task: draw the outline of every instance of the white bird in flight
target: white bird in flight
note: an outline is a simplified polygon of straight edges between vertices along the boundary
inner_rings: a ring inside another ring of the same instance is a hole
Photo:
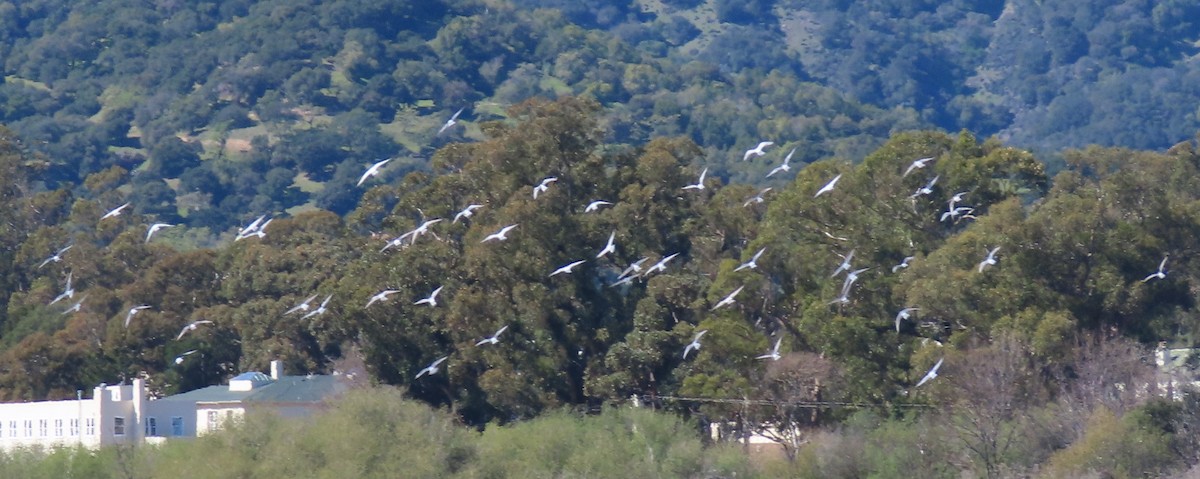
[[[511,224],[513,225],[506,226],[502,228],[497,232],[487,236],[480,242],[482,243],[487,242],[493,240],[500,241],[504,241],[508,239],[507,234],[513,229],[519,225],[517,224]]]
[[[482,340],[477,342],[475,346],[481,346],[485,344],[491,344],[493,345],[498,344],[499,340],[498,338],[508,327],[508,325],[505,325],[498,330],[491,336]]]
[[[155,223],[149,227],[145,238],[145,242],[149,242],[153,235],[161,229],[175,226],[174,224],[160,223]]]
[[[101,220],[113,217],[116,217],[120,215],[124,209],[128,207],[132,203],[126,202],[126,203],[105,213],[100,219]]]
[[[734,273],[743,269],[756,269],[758,265],[757,266],[757,261],[765,251],[766,248],[764,247],[754,254],[751,259],[735,268]]]
[[[244,227],[238,232],[237,236],[239,239],[249,235],[253,232],[259,229],[261,225],[263,220],[266,219],[266,215],[262,215],[254,220],[248,225]]]
[[[702,170],[697,183],[688,185],[683,187],[682,190],[696,189],[701,190],[705,189],[704,180],[707,173],[707,167]]]
[[[834,277],[843,271],[851,272],[852,266],[851,262],[855,254],[855,250],[851,250],[848,254],[844,255],[838,254],[838,256],[842,257],[842,261],[835,271],[831,274],[830,278]]]
[[[764,195],[773,189],[770,186],[759,191],[757,195],[753,197],[744,202],[744,207],[748,207],[752,204],[762,203],[765,202]]]
[[[445,122],[445,123],[439,130],[437,135],[439,135],[456,124],[457,124],[457,120],[460,115],[465,109],[465,107],[461,107],[457,112],[453,114],[451,118]]]
[[[443,288],[443,286],[439,286],[427,297],[414,302],[414,305],[427,304],[431,307],[437,307],[437,302],[436,298],[437,296]]]
[[[595,258],[598,259],[606,255],[606,254],[615,253],[615,230],[610,235],[606,244],[601,251],[597,254]]]
[[[781,345],[782,337],[777,340],[772,349],[766,354],[758,356],[754,359],[769,359],[777,361],[781,358],[779,350]]]
[[[55,253],[41,263],[38,267],[39,269],[43,267],[47,264],[51,262],[59,262],[63,260],[62,255],[73,247],[73,244],[60,249]]]
[[[938,376],[937,372],[943,362],[944,358],[941,358],[931,369],[917,384],[914,388],[922,385]]]
[[[176,357],[174,360],[175,364],[177,365],[181,364],[184,360],[184,358],[197,352],[199,350],[189,350]]]
[[[274,218],[267,219],[265,222],[260,222],[266,215],[261,216],[248,226],[242,229],[235,238],[236,241],[253,236],[258,236],[260,239],[265,237],[265,228],[272,222]]]
[[[73,312],[77,312],[81,311],[82,304],[86,298],[86,293],[74,304],[70,307],[63,311],[62,315],[68,314]]]
[[[895,328],[898,334],[900,331],[900,325],[902,320],[910,319],[911,313],[919,310],[921,308],[912,307],[908,307],[899,311],[899,312],[895,318]]]
[[[1163,260],[1161,261],[1157,271],[1151,274],[1144,278],[1141,282],[1145,283],[1153,279],[1165,279],[1166,275],[1164,268],[1166,263],[1168,259],[1168,256],[1164,256]]]
[[[796,150],[794,147],[784,159],[781,165],[771,170],[766,176],[768,178],[782,171],[790,171],[790,166],[789,162]]]
[[[311,307],[311,303],[317,296],[317,294],[314,294],[295,306],[291,308],[284,313],[286,315],[296,312],[303,311],[307,312]]]
[[[842,174],[838,174],[824,186],[815,193],[814,198],[818,197],[825,193],[833,191],[834,188],[839,179],[842,177]]]
[[[969,191],[964,191],[960,192],[954,194],[949,201],[949,210],[954,210],[957,203],[961,202],[965,196]]]
[[[774,143],[770,141],[762,141],[755,147],[751,149],[746,150],[743,157],[744,162],[752,157],[756,157],[765,155],[764,149],[769,146],[773,145]]]
[[[151,305],[139,305],[131,308],[127,313],[124,323],[124,327],[127,328],[129,325],[133,316],[137,314],[139,311],[151,308]]]
[[[533,187],[533,198],[537,199],[540,193],[548,192],[549,185],[557,181],[559,179],[556,177],[547,177],[542,180],[539,184]]]
[[[387,163],[393,159],[391,158],[387,158],[382,160],[378,161],[373,164],[363,173],[358,181],[356,186],[361,186],[366,180],[379,174],[381,168]]]
[[[719,308],[723,306],[732,305],[736,302],[734,298],[744,289],[744,285],[739,287],[730,293],[713,306],[709,311],[714,311]]]
[[[928,157],[915,160],[906,170],[902,176],[905,177],[913,171],[922,168],[926,167],[929,162],[934,161],[934,157]]]
[[[648,275],[656,271],[660,272],[665,271],[666,264],[677,256],[679,255],[679,253],[675,253],[670,255],[663,258],[655,264],[646,270],[645,275],[649,276]]]
[[[72,279],[73,273],[69,271],[66,281],[66,286],[63,292],[54,298],[48,305],[52,305],[56,303],[61,300],[69,298],[73,298],[75,291],[72,285]]]
[[[995,265],[997,262],[995,255],[1000,248],[1001,247],[997,246],[989,251],[985,259],[979,263],[978,268],[978,272],[982,273],[985,267],[989,265]]]
[[[643,257],[638,260],[630,264],[617,278],[624,278],[628,275],[633,274],[633,276],[637,276],[642,270],[641,265],[647,261],[650,257]]]
[[[207,320],[200,320],[190,323],[183,327],[177,336],[176,340],[180,340],[187,332],[196,330],[200,325],[205,324],[213,324],[213,321]]]
[[[453,223],[457,223],[461,219],[465,218],[469,218],[473,215],[475,210],[480,208],[484,205],[474,204],[470,204],[465,208],[461,211],[456,214],[452,222]]]
[[[585,209],[585,213],[592,212],[598,210],[602,206],[608,206],[614,204],[607,201],[602,200],[598,200],[592,202],[587,205]]]
[[[918,188],[910,198],[914,200],[920,196],[925,195],[931,195],[933,192],[932,188],[936,183],[940,177],[940,175],[932,178],[927,184],[923,186]]]
[[[559,274],[571,274],[574,268],[584,263],[587,260],[578,260],[558,268],[554,272],[550,273],[549,278]]]
[[[446,360],[449,356],[444,356],[434,361],[428,366],[420,371],[416,376],[415,379],[418,379],[427,374],[431,376],[435,374],[439,371],[439,365]]]
[[[384,290],[372,296],[364,307],[364,309],[369,308],[373,304],[377,302],[383,302],[387,300],[390,295],[399,292],[399,290]]]
[[[328,311],[326,307],[331,299],[332,295],[328,295],[317,308],[310,312],[304,315],[301,319],[306,319],[313,316],[318,316]]]
[[[900,269],[908,268],[911,260],[916,258],[913,256],[906,256],[900,263],[892,267],[892,273],[896,273]]]
[[[682,356],[684,360],[692,350],[697,350],[701,349],[701,345],[700,340],[702,336],[706,334],[708,330],[701,330],[696,334],[691,342],[686,346]]]

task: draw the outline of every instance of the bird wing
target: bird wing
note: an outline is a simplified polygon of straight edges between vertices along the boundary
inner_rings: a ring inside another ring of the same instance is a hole
[[[937,372],[943,362],[944,358],[942,358],[934,365],[918,383],[915,387],[919,387],[930,380],[937,376]]]

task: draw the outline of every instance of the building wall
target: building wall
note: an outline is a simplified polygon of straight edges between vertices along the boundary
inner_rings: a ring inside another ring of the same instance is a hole
[[[196,412],[196,406],[194,402],[164,400],[147,401],[142,420],[143,426],[142,431],[146,438],[194,437],[197,433]],[[150,424],[153,424],[153,430],[151,430]],[[178,425],[174,423],[177,419]]]
[[[219,430],[230,422],[242,420],[245,414],[245,409],[242,403],[238,402],[230,402],[228,403],[197,403],[195,415],[196,433],[197,436],[202,435]]]
[[[141,439],[139,418],[140,402],[144,402],[144,389],[141,380],[135,380],[133,385],[96,387],[90,399],[0,404],[0,449],[9,450],[24,447],[40,447],[73,446],[96,447],[102,445],[137,441]]]

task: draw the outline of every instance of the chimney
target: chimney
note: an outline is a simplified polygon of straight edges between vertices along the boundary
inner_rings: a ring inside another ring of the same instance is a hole
[[[270,375],[272,379],[277,381],[281,379],[284,375],[283,364],[281,360],[272,360],[270,364]]]

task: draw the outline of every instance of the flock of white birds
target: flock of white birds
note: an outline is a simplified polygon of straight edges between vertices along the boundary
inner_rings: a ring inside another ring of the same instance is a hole
[[[678,256],[677,252],[663,257],[648,268],[642,268],[650,257],[642,257],[625,268],[610,286],[621,286],[666,270],[668,264]],[[830,278],[846,273],[840,293],[830,304],[846,304],[858,276],[871,268],[853,268],[855,250],[851,250],[843,256]],[[415,228],[386,242],[380,252],[411,245],[443,219],[436,218],[426,220]],[[960,205],[969,192],[958,192],[951,197],[947,210],[941,214],[941,221],[973,219],[974,208]],[[288,310],[285,315],[303,312],[303,320],[326,313],[333,295],[328,295],[314,308],[315,294]],[[263,215],[238,231],[235,241],[255,236],[263,239],[266,235],[266,229],[273,219]],[[358,180],[357,187],[378,176],[391,159],[387,158],[371,164]],[[514,222],[484,237],[481,243],[506,241],[519,224]],[[532,187],[532,195],[535,200],[548,192],[558,178],[549,175]],[[682,358],[686,360],[690,354],[701,349],[701,340],[709,330],[699,330],[683,349]],[[445,355],[436,359],[416,374],[414,379],[437,374],[449,356]],[[775,143],[764,140],[744,153],[743,161],[767,155],[766,149]],[[710,311],[735,304],[744,286],[739,286],[713,305]],[[364,309],[386,301],[401,290],[383,289],[369,298]],[[548,273],[548,277],[571,274],[588,260],[582,259],[568,263]],[[935,176],[909,196],[915,206],[918,197],[931,194],[940,176]],[[981,273],[998,262],[997,254],[1000,249],[999,245],[988,251],[976,270]],[[468,220],[484,205],[470,203],[454,216],[452,223]],[[905,170],[902,177],[924,168],[936,160],[933,156],[915,159]],[[75,297],[71,273],[67,274],[65,290],[51,301],[50,305]],[[439,286],[426,297],[417,299],[413,304],[439,307],[438,296],[444,288]],[[762,248],[733,270],[755,269],[767,248]],[[682,186],[682,191],[704,191],[708,169],[704,167],[695,183]],[[792,149],[777,167],[770,170],[766,178],[791,170],[790,161],[796,150]],[[895,330],[900,331],[902,321],[910,320],[919,307],[905,307],[895,317]],[[499,344],[501,335],[509,328],[504,324],[494,334],[475,343],[477,347]],[[814,193],[814,198],[833,192],[842,175],[838,173]],[[39,264],[39,269],[53,262],[60,262],[73,245],[68,245],[56,251]],[[782,338],[778,338],[770,351],[755,358],[762,360],[780,360]],[[594,258],[599,259],[616,251],[615,230]],[[214,322],[200,319],[184,326],[175,339],[180,341],[187,333]],[[1157,270],[1144,278],[1143,283],[1156,279],[1165,280],[1167,257],[1164,257]],[[144,242],[150,242],[157,231],[177,225],[155,222],[148,227]],[[151,305],[136,305],[128,309],[124,321],[126,329],[139,311],[151,309]],[[944,359],[938,361],[914,387],[919,387],[936,377]],[[583,212],[590,213],[615,204],[606,200],[595,200],[586,205]],[[119,216],[131,205],[127,202],[105,213],[99,221]],[[457,124],[463,109],[459,109],[438,131],[439,135]],[[763,196],[772,189],[766,188],[743,204],[748,206],[766,201]],[[68,314],[80,311],[86,294],[61,313]],[[890,268],[893,274],[907,267],[914,257],[910,256]],[[181,354],[173,360],[177,365],[198,351],[193,349]]]

